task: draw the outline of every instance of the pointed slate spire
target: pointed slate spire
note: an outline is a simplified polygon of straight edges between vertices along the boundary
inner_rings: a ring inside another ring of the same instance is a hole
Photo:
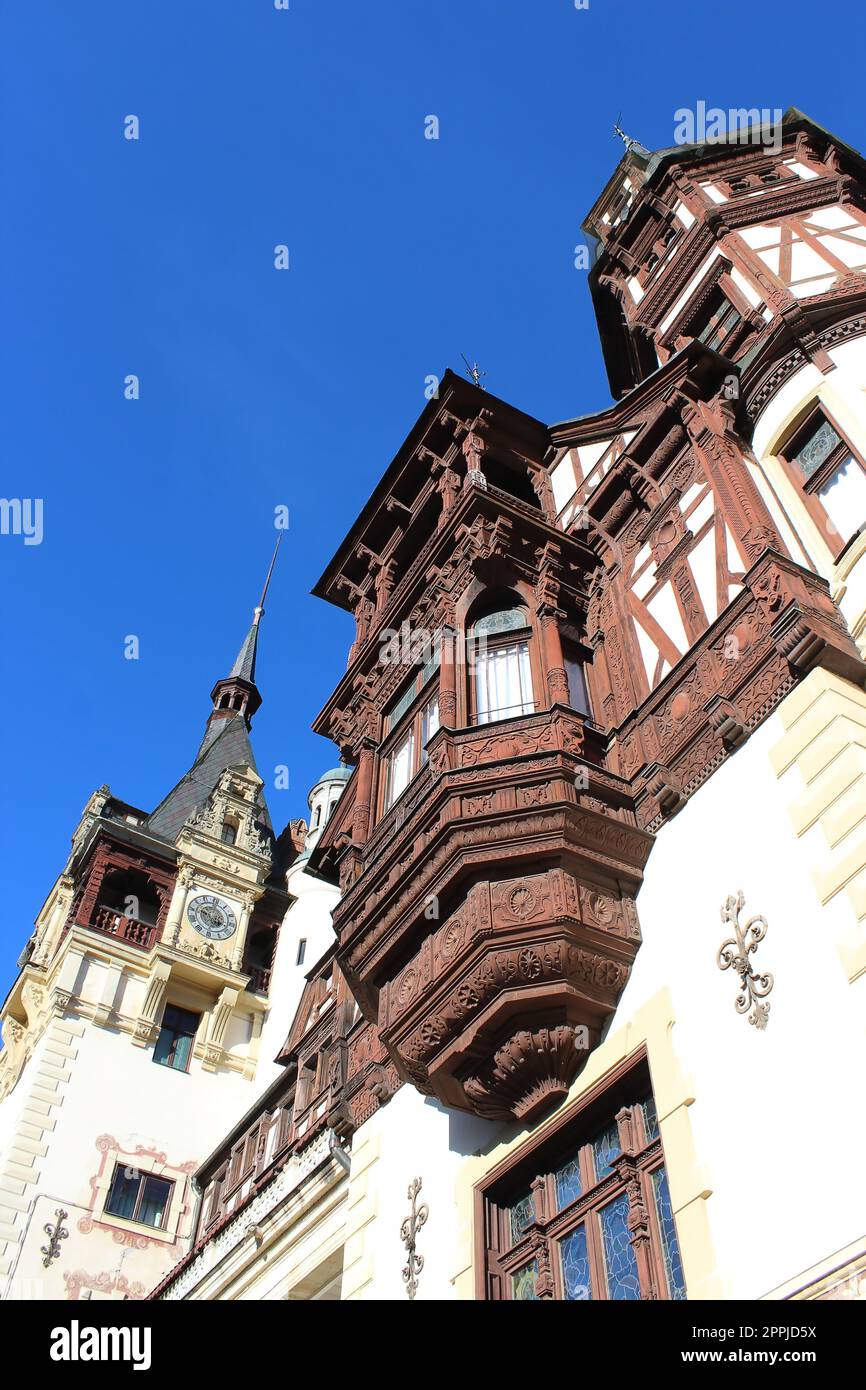
[[[163,838],[173,842],[189,816],[206,803],[221,775],[227,768],[247,765],[257,771],[249,736],[252,717],[262,702],[255,680],[258,631],[281,537],[275,547],[259,603],[254,612],[252,624],[228,676],[218,681],[211,692],[213,707],[193,766],[163,800],[148,819],[149,828]],[[269,831],[272,827],[263,794],[259,808],[261,822]]]
[[[232,668],[229,677],[243,680],[255,684],[255,673],[259,624],[265,610],[264,605],[282,537],[281,532],[278,536],[274,551],[265,580],[261,597],[258,605],[255,609],[251,626]]]
[[[267,594],[282,537],[281,532],[277,539],[265,580],[260,600],[254,611],[252,623],[228,676],[218,681],[212,691],[213,709],[209,718],[200,752],[204,750],[219,732],[225,720],[234,716],[241,716],[248,730],[254,714],[262,702],[255,680],[258,634]]]

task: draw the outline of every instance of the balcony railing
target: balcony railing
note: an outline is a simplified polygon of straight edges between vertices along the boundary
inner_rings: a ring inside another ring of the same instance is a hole
[[[271,969],[254,965],[246,964],[242,968],[250,975],[250,979],[246,987],[248,991],[262,994],[266,994],[270,991]]]
[[[155,943],[159,934],[159,929],[156,924],[148,924],[126,915],[115,908],[105,905],[99,905],[95,913],[90,927],[145,950],[149,950]]]

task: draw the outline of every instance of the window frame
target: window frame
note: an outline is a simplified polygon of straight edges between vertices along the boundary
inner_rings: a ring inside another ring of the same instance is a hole
[[[536,713],[545,707],[536,694],[545,687],[537,666],[536,645],[534,641],[535,631],[529,611],[522,603],[503,609],[479,614],[466,626],[464,642],[464,657],[466,664],[468,693],[467,698],[468,724],[472,727],[480,727]],[[526,648],[526,658],[531,691],[530,710],[514,708],[514,712],[498,714],[494,717],[480,718],[478,696],[478,654],[469,655],[477,639],[474,630],[478,622],[498,611],[510,611],[519,609],[523,612],[525,620],[523,626],[510,628],[498,632],[482,634],[484,641],[483,656],[488,657],[498,650],[512,646]]]
[[[118,1175],[131,1166],[116,1160],[114,1170],[110,1179],[103,1209],[104,1215],[115,1220],[132,1222],[149,1230],[167,1231],[171,1210],[175,1184],[173,1180],[145,1170],[136,1169],[138,1188],[132,1216],[111,1210],[110,1203]],[[156,1225],[141,1220],[139,1214],[144,1193],[148,1182],[156,1182],[164,1184],[167,1190],[161,1216],[160,1224]]]
[[[173,1071],[182,1074],[189,1074],[194,1053],[196,1041],[203,1017],[202,1013],[169,1002],[164,1006],[159,1032],[154,1042],[152,1061]],[[184,1066],[176,1066],[167,1056],[164,1060],[156,1055],[162,1035],[167,1031],[172,1031],[174,1035],[172,1046],[172,1051],[176,1046],[178,1039],[182,1037],[190,1037],[189,1051]],[[166,1021],[167,1016],[171,1010],[196,1020],[195,1028],[192,1033],[178,1031],[170,1029]]]
[[[414,696],[401,713],[396,723],[388,731],[379,749],[379,758],[382,771],[381,783],[380,816],[386,815],[405,794],[427,762],[426,744],[439,728],[439,665],[438,660],[424,681],[426,666],[413,677],[416,688]],[[400,791],[392,796],[391,789],[395,754],[403,747],[408,737],[411,741],[408,779]],[[423,735],[425,718],[434,702],[437,708],[436,727],[424,742]],[[411,686],[411,680],[403,688],[398,698],[392,702],[392,708],[400,703]],[[384,718],[387,726],[388,714]]]
[[[823,401],[817,400],[809,408],[776,451],[786,476],[801,497],[812,520],[816,526],[834,561],[838,560],[862,527],[862,521],[848,537],[841,536],[819,494],[839,469],[841,463],[848,455],[866,475],[866,462]],[[806,441],[824,422],[828,423],[838,437],[839,442],[827,457],[809,478],[805,478],[796,460],[796,455]]]
[[[476,1298],[488,1301],[514,1301],[513,1278],[536,1261],[542,1247],[548,1258],[555,1301],[566,1301],[561,1252],[564,1241],[584,1225],[593,1301],[610,1301],[600,1214],[607,1205],[629,1191],[630,1180],[636,1176],[641,1201],[646,1211],[650,1245],[643,1262],[634,1255],[642,1299],[673,1300],[666,1266],[666,1245],[657,1208],[653,1176],[667,1167],[657,1120],[655,1138],[646,1130],[643,1107],[653,1096],[645,1054],[633,1058],[598,1083],[545,1134],[533,1139],[500,1163],[476,1188]],[[613,1123],[617,1123],[622,1171],[614,1170],[596,1179],[592,1143]],[[581,1194],[557,1211],[556,1174],[564,1163],[577,1156],[581,1181]],[[535,1213],[516,1242],[511,1239],[511,1212],[517,1200],[525,1198],[528,1189]],[[634,1136],[633,1152],[627,1154],[622,1145],[631,1132]],[[682,1247],[677,1233],[679,1258],[682,1266]]]

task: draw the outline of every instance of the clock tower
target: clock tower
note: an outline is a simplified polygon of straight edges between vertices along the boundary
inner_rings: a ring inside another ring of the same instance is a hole
[[[307,891],[294,871],[304,848],[306,825],[293,821],[281,836],[275,832],[251,744],[251,720],[263,701],[256,684],[256,657],[267,584],[230,674],[216,682],[203,739],[191,767],[152,812],[134,807],[102,785],[90,798],[73,837],[70,856],[41,910],[2,1011],[0,1065],[0,1299],[142,1298],[184,1254],[189,1241],[198,1197],[192,1175],[217,1142],[281,1070],[273,1061],[295,993],[296,924],[280,938],[283,921],[297,900],[303,936],[328,934],[334,890]]]

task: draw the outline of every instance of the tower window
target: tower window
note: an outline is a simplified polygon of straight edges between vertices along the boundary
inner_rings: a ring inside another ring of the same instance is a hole
[[[298,943],[296,961],[296,965],[302,965],[305,959],[307,942],[305,938],[301,938]]]
[[[201,1018],[199,1014],[171,1005],[167,1005],[164,1014],[161,1029],[154,1048],[153,1061],[176,1070],[188,1071],[195,1037]]]
[[[313,829],[317,831],[322,819],[322,807],[318,805],[313,813]]]
[[[837,558],[848,542],[866,522],[866,465],[825,411],[819,408],[811,413],[782,450],[780,456],[786,472],[803,497],[804,502],[833,556]]]
[[[106,1213],[126,1220],[135,1221],[157,1229],[165,1229],[173,1183],[119,1163],[115,1167],[107,1200],[104,1209]]]
[[[221,832],[221,838],[222,842],[232,845],[236,844],[238,827],[236,823],[227,819],[223,824]]]

